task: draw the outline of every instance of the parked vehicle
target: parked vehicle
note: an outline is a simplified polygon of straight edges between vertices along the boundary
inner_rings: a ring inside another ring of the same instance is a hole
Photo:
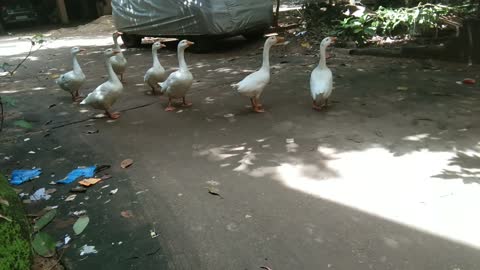
[[[243,35],[247,38],[261,37],[272,24],[273,18],[273,10],[272,1],[246,0],[150,0],[134,1],[112,0],[112,12],[114,24],[118,30],[125,34],[121,37],[128,48],[139,45],[144,36],[178,37],[187,38],[205,45],[217,39],[238,35]]]
[[[6,25],[11,24],[25,22],[35,22],[38,20],[38,16],[32,4],[29,0],[4,0],[0,2],[0,7],[1,17],[2,23]]]

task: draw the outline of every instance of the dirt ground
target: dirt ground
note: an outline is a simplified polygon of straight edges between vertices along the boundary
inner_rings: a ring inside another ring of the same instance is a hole
[[[112,178],[94,186],[71,202],[64,201],[72,185],[54,186],[57,190],[49,201],[25,204],[29,212],[38,212],[46,206],[58,205],[59,215],[45,230],[59,240],[67,233],[72,235],[73,211],[86,210],[91,220],[85,232],[74,238],[68,248],[61,250],[63,264],[69,269],[258,269],[264,266],[273,269],[480,269],[478,228],[480,223],[475,206],[480,203],[479,86],[456,83],[466,78],[480,79],[480,67],[439,61],[351,56],[337,48],[328,63],[335,76],[332,106],[322,112],[312,111],[308,87],[310,72],[318,61],[315,50],[306,50],[291,36],[289,44],[271,49],[272,80],[261,98],[267,113],[255,114],[248,109],[249,101],[232,90],[229,86],[260,66],[262,41],[250,42],[235,38],[218,43],[218,50],[208,54],[187,53],[186,59],[196,80],[188,96],[194,107],[165,113],[166,98],[148,95],[142,76],[150,65],[151,53],[148,47],[125,50],[128,63],[124,96],[114,106],[123,113],[119,120],[91,119],[96,111],[70,102],[69,96],[55,85],[54,78],[71,67],[68,49],[77,44],[88,50],[78,58],[88,79],[81,93],[85,95],[107,78],[101,51],[112,45],[107,17],[93,25],[44,32],[54,37],[12,79],[1,78],[0,95],[13,99],[15,104],[7,106],[5,128],[1,135],[0,162],[2,170],[8,173],[13,169],[38,167],[43,169],[42,177],[19,187],[29,194],[42,187],[50,188],[50,181],[60,179],[77,166],[110,164]],[[34,33],[24,32],[0,38],[0,63],[18,61],[29,46],[16,38]],[[175,51],[164,49],[159,54],[163,66],[172,72],[177,66]],[[96,246],[97,254],[80,256],[80,248],[86,244]],[[13,124],[21,118],[33,124],[29,131]],[[129,169],[121,169],[119,163],[128,157],[135,161]],[[217,188],[221,197],[209,194],[208,188]],[[125,218],[120,212],[129,210],[133,215]],[[157,232],[158,237],[151,238],[150,230]],[[108,193],[117,187],[115,196]]]

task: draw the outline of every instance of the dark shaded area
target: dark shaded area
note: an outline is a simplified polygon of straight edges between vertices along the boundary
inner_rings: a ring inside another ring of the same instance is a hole
[[[480,168],[479,163],[480,165],[480,157],[476,155],[469,155],[462,153],[458,153],[456,157],[451,160],[450,165],[455,165],[460,167],[460,171],[445,170],[440,174],[435,176],[436,177],[446,179],[462,179],[465,183],[469,184],[474,183],[480,183],[480,172],[478,171]]]

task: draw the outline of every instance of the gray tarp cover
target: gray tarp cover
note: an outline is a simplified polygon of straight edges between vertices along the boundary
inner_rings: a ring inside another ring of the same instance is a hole
[[[273,13],[271,0],[112,0],[112,6],[114,22],[117,29],[127,33],[146,35],[220,35],[241,33],[258,27],[265,28],[271,25]]]

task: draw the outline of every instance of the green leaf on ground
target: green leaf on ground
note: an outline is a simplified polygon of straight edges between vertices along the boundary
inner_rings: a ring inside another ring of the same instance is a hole
[[[9,106],[13,106],[12,107],[16,105],[16,100],[10,97],[6,96],[2,96],[1,99],[4,104]]]
[[[38,220],[37,221],[34,226],[34,231],[39,231],[51,222],[55,217],[57,212],[56,209],[53,209],[45,214]]]
[[[14,122],[14,125],[19,127],[27,129],[31,129],[33,127],[32,124],[24,120],[18,120]]]
[[[43,257],[51,257],[56,254],[55,253],[55,246],[56,244],[53,238],[48,234],[43,232],[38,232],[35,236],[33,241],[32,242],[33,249],[34,249],[36,253]]]
[[[76,235],[78,235],[82,233],[85,229],[87,226],[89,222],[89,217],[87,216],[81,216],[75,223],[73,226],[73,229]]]

